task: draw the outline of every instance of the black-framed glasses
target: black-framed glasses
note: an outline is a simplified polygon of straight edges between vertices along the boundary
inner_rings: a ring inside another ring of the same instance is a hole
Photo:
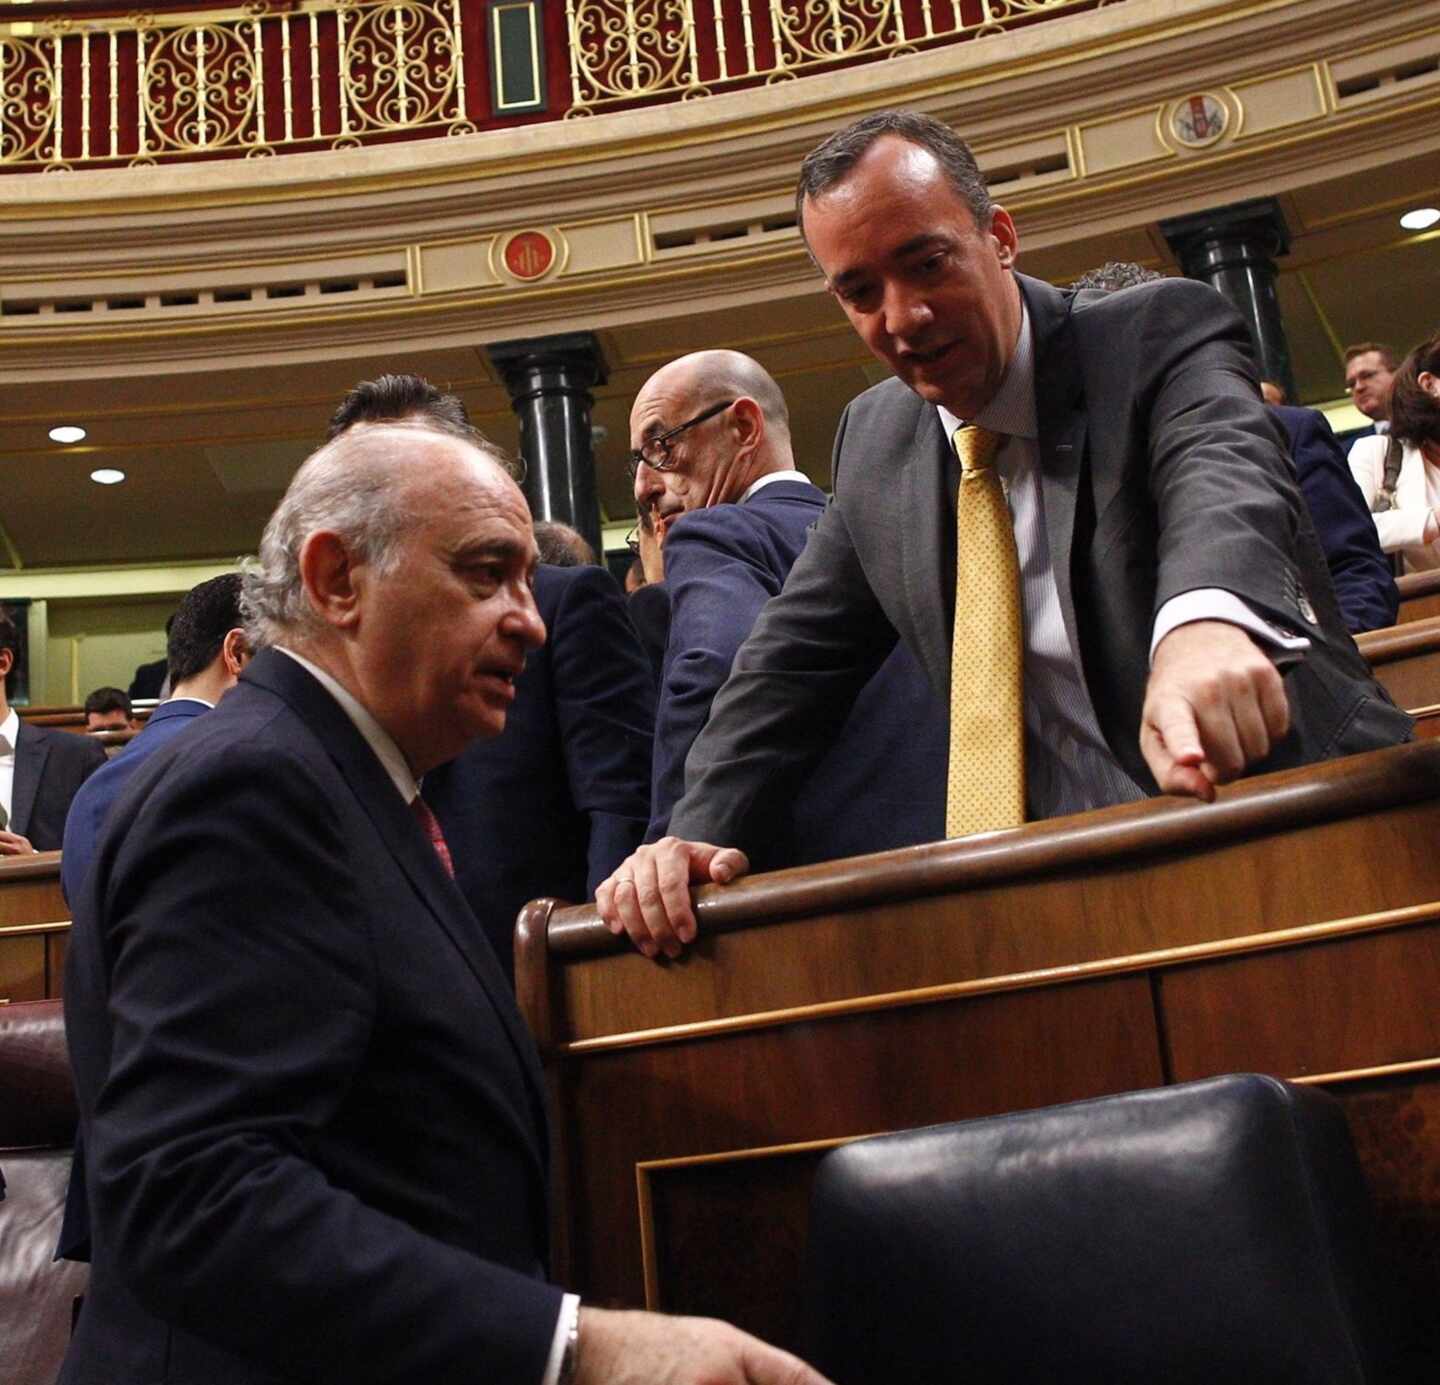
[[[642,463],[653,470],[662,471],[669,469],[674,465],[670,458],[670,444],[674,438],[730,408],[737,401],[732,398],[712,405],[691,419],[661,434],[646,440],[639,449],[635,449],[629,454],[628,473],[632,481]]]

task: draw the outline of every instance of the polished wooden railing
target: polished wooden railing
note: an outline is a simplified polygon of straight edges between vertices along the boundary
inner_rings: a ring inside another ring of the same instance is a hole
[[[1398,619],[1400,623],[1407,623],[1440,615],[1440,569],[1404,575],[1396,579],[1401,601]]]

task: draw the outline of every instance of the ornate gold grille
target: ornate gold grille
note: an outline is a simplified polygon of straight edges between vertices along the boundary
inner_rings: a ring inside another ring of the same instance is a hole
[[[817,68],[914,51],[930,45],[977,37],[1064,11],[1092,8],[1106,0],[566,0],[573,116],[655,98],[696,97],[735,85],[783,80]]]
[[[476,129],[466,111],[465,41],[460,0],[327,0],[299,5],[260,2],[239,11],[136,16],[83,22],[71,18],[0,26],[0,166],[64,169],[79,163],[119,161],[134,165],[166,158],[232,153],[263,156],[287,147],[345,147],[375,136],[425,130],[465,133]]]

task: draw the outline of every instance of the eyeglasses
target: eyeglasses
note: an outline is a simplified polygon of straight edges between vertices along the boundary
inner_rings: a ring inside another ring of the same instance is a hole
[[[689,420],[661,434],[646,440],[639,449],[634,450],[628,455],[628,474],[633,481],[641,463],[657,471],[664,471],[672,468],[674,464],[670,458],[670,443],[676,437],[730,408],[737,400],[731,399],[714,404]]]
[[[1353,392],[1363,384],[1367,383],[1377,378],[1381,372],[1376,370],[1360,371],[1345,383],[1345,392]]]

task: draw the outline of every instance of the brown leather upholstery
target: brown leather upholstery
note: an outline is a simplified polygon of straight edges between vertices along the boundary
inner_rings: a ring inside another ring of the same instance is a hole
[[[68,1343],[74,1301],[84,1290],[88,1268],[52,1259],[62,1214],[77,1117],[59,1000],[0,1005],[0,1173],[4,1180],[4,1200],[0,1202],[0,1380],[7,1385],[52,1385]]]

